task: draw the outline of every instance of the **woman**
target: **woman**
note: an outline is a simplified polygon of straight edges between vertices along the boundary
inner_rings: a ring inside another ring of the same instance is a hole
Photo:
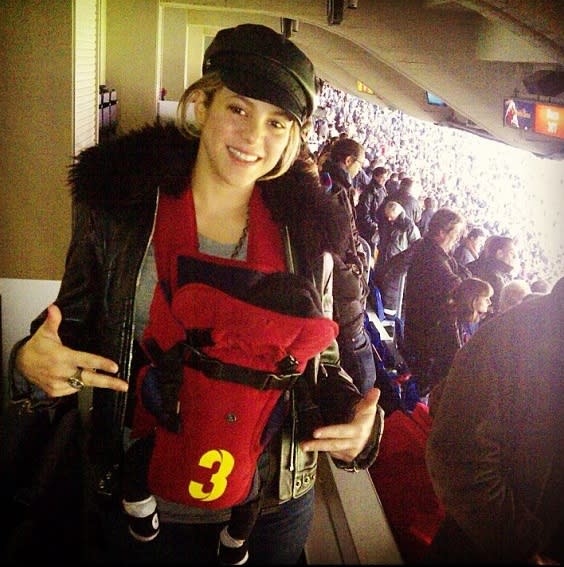
[[[467,278],[461,282],[452,294],[448,304],[448,313],[431,331],[431,343],[434,351],[432,356],[429,375],[431,376],[429,403],[431,414],[438,403],[441,388],[445,378],[449,371],[456,352],[468,342],[490,309],[493,292],[492,286],[486,281],[476,278]]]
[[[370,337],[365,327],[366,302],[369,292],[370,257],[370,245],[358,233],[355,216],[356,192],[352,182],[360,170],[365,157],[364,147],[356,141],[347,137],[339,138],[331,147],[329,157],[324,163],[320,174],[329,174],[332,182],[331,193],[349,222],[348,242],[344,253],[334,256],[335,263],[334,278],[334,307],[335,319],[339,325],[338,345],[341,357],[341,365],[350,376],[361,393],[365,394],[373,389],[376,378],[376,370]]]
[[[101,147],[90,148],[81,155],[70,176],[77,215],[58,299],[31,324],[32,334],[15,346],[11,368],[13,395],[30,406],[60,403],[87,386],[93,388],[90,439],[96,493],[106,501],[93,500],[95,522],[89,517],[88,536],[95,548],[86,550],[87,556],[129,562],[217,562],[218,536],[235,506],[256,493],[255,485],[260,483],[261,513],[247,546],[252,562],[295,564],[301,556],[312,518],[317,451],[329,451],[337,466],[350,470],[371,465],[377,452],[381,419],[376,388],[362,398],[340,366],[334,339],[324,349],[310,342],[316,334],[307,327],[331,317],[332,255],[343,251],[347,226],[314,175],[294,161],[315,105],[315,77],[311,62],[295,45],[267,27],[248,24],[220,31],[205,53],[202,78],[187,89],[179,105],[177,125],[147,127]],[[154,436],[149,468],[149,486],[158,504],[161,525],[158,537],[146,544],[128,536],[118,488],[123,450],[132,447],[131,435],[143,438],[148,428]],[[253,404],[228,409],[240,386],[260,397],[265,414],[251,423],[253,433],[237,437],[255,456],[240,475],[240,463],[220,445],[234,427],[247,423]],[[316,297],[306,285],[284,298],[270,276],[280,276],[285,286],[292,276],[315,284]],[[308,431],[301,426],[314,411],[304,402],[313,394],[326,426],[314,421]],[[314,314],[296,320],[292,298]],[[206,420],[192,418],[204,409]],[[237,478],[239,496],[231,490]]]

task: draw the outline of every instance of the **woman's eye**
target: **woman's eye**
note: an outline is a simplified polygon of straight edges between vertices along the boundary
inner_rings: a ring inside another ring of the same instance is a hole
[[[239,106],[235,105],[229,105],[229,110],[235,114],[241,115],[245,115],[246,113],[244,109]]]
[[[282,120],[273,119],[270,123],[275,129],[284,130],[290,127],[291,122]]]

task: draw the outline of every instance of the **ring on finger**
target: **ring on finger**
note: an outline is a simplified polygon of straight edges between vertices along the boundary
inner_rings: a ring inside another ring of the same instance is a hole
[[[75,389],[79,391],[83,389],[85,385],[81,378],[83,369],[81,368],[77,368],[76,372],[70,377],[67,380],[68,385]]]

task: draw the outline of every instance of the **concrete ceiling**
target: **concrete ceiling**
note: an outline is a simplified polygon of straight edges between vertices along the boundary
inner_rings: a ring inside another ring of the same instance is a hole
[[[503,126],[503,99],[513,97],[564,104],[564,92],[552,97],[529,94],[522,80],[538,70],[564,72],[564,1],[558,0],[345,0],[341,23],[329,25],[329,4],[338,5],[340,0],[201,0],[184,2],[179,0],[162,5],[184,6],[208,24],[225,26],[246,22],[261,22],[282,31],[281,17],[295,21],[291,39],[311,57],[319,76],[337,87],[378,105],[398,109],[416,118],[466,130],[553,159],[564,159],[564,140]],[[428,105],[426,91],[434,93],[448,105],[443,107]],[[374,93],[359,92],[358,81]]]

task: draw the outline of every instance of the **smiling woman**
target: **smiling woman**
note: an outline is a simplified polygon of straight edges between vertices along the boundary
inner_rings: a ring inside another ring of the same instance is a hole
[[[248,24],[222,30],[206,51],[200,79],[188,87],[179,104],[178,124],[151,125],[82,151],[70,172],[76,215],[62,283],[56,301],[33,321],[30,334],[14,348],[10,369],[13,396],[27,407],[57,407],[93,388],[89,436],[96,493],[112,497],[113,505],[94,509],[100,531],[90,538],[97,556],[114,560],[152,562],[194,557],[209,563],[242,564],[250,555],[255,563],[296,563],[301,555],[312,524],[318,451],[327,452],[336,467],[349,471],[367,468],[376,459],[383,420],[377,388],[362,396],[339,362],[331,283],[334,256],[345,248],[348,225],[333,199],[321,187],[317,173],[298,156],[315,104],[315,73],[309,58],[292,43],[266,26]]]

